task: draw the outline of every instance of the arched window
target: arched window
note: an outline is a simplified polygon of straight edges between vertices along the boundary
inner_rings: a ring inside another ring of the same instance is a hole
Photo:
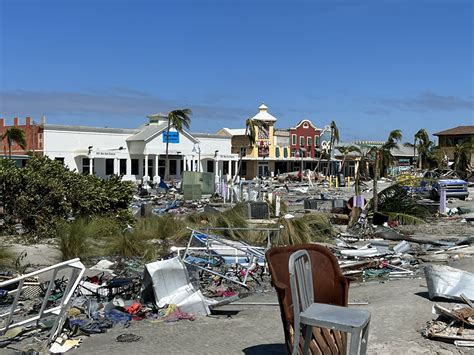
[[[288,147],[284,147],[286,148],[283,148],[283,152],[284,158],[288,158]]]
[[[280,147],[276,147],[275,150],[276,159],[277,158],[281,157],[280,156]]]

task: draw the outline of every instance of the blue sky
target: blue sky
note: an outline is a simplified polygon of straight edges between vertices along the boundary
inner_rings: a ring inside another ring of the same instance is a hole
[[[147,114],[185,107],[193,110],[192,131],[214,132],[223,127],[242,127],[245,119],[256,114],[259,103],[264,102],[278,119],[277,126],[282,128],[294,125],[302,118],[309,118],[319,127],[336,120],[344,141],[359,139],[385,139],[390,130],[402,128],[405,140],[412,140],[413,133],[421,127],[433,132],[459,125],[474,125],[474,60],[473,56],[474,4],[468,0],[332,0],[284,1],[176,0],[172,1],[68,0],[0,0],[0,116],[7,118],[46,115],[48,123],[75,124],[116,127],[137,127],[145,121]]]

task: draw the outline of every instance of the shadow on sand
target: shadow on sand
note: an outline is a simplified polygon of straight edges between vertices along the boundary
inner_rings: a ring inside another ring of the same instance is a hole
[[[281,344],[263,344],[250,347],[243,349],[243,353],[247,355],[284,355],[286,354],[285,347],[285,346],[282,342]]]

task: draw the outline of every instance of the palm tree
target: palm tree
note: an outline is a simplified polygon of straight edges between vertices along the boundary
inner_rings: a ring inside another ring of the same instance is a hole
[[[339,131],[335,121],[333,119],[330,124],[331,135],[330,139],[329,152],[330,166],[329,170],[331,176],[332,174],[332,158],[333,148],[336,143],[339,143]]]
[[[375,165],[374,168],[373,193],[373,198],[372,203],[374,212],[377,212],[378,206],[378,197],[377,186],[379,171],[379,165],[381,161],[382,161],[389,166],[393,161],[394,159],[393,155],[391,154],[391,150],[398,148],[398,143],[402,138],[402,131],[398,129],[390,132],[386,142],[380,147],[376,146],[372,146],[368,152],[374,156]]]
[[[0,141],[2,141],[6,139],[8,147],[9,155],[9,159],[11,159],[12,155],[12,146],[14,142],[20,146],[23,150],[25,149],[27,144],[26,143],[25,132],[20,128],[16,127],[13,127],[6,129],[2,136],[1,137]]]
[[[355,189],[355,195],[357,196],[361,195],[361,191],[360,187],[362,178],[366,178],[368,175],[368,169],[367,167],[370,161],[371,152],[366,149],[362,150],[364,151],[360,150],[360,157],[358,163],[358,167],[355,173],[354,185]]]
[[[470,154],[472,147],[473,143],[470,138],[462,143],[454,145],[454,159],[453,170],[457,172],[461,176],[459,177],[464,177],[470,163]]]
[[[418,153],[418,168],[422,169],[427,166],[430,160],[433,160],[433,156],[432,152],[435,146],[433,141],[430,140],[429,135],[426,129],[422,128],[415,133],[414,138],[414,144],[409,143],[405,143],[405,146],[413,147],[415,156],[415,149]]]
[[[179,109],[171,111],[167,114],[168,123],[167,130],[166,152],[165,165],[165,179],[167,179],[169,174],[169,156],[168,152],[169,148],[169,136],[171,125],[175,128],[177,132],[183,132],[184,127],[189,129],[191,121],[190,116],[193,112],[189,109]]]
[[[356,152],[357,153],[362,154],[362,153],[359,147],[354,145],[351,145],[347,146],[342,146],[336,147],[337,151],[338,149],[340,153],[343,154],[343,159],[341,164],[341,168],[343,171],[346,159],[348,155],[348,154]]]
[[[312,171],[316,172],[318,171],[321,161],[323,158],[327,160],[329,159],[329,155],[327,151],[327,150],[320,148],[321,149],[317,149],[317,151],[319,155],[317,164],[314,170]]]
[[[251,149],[254,146],[257,140],[257,128],[259,128],[262,126],[262,122],[257,120],[254,120],[250,118],[249,117],[246,121],[245,137],[247,137],[248,141],[248,145]],[[247,148],[241,145],[240,149],[238,166],[234,179],[235,180],[240,173],[242,162],[244,148]]]

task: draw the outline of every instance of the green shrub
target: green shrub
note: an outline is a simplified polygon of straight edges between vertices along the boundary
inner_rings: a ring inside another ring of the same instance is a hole
[[[145,249],[146,241],[133,235],[134,234],[125,233],[118,236],[111,241],[108,248],[108,254],[119,256],[127,258],[138,257],[144,257],[146,248]]]
[[[106,256],[108,252],[107,247],[111,240],[117,239],[121,234],[121,226],[117,219],[109,217],[95,217],[91,219],[87,218],[79,218],[72,222],[62,222],[58,224],[55,232],[57,236],[58,247],[62,255],[63,260],[68,260],[72,258],[79,257],[82,259],[86,259],[93,257]]]
[[[58,223],[56,230],[58,234],[58,247],[62,256],[62,260],[66,261],[77,257],[82,258],[87,258],[90,254],[90,223],[85,219],[79,219],[71,223],[63,222]]]
[[[133,185],[129,182],[122,181],[120,177],[114,176],[109,179],[105,180],[95,176],[83,175],[69,170],[60,163],[45,157],[34,156],[30,158],[24,168],[18,168],[9,160],[0,160],[0,194],[3,198],[6,228],[11,230],[16,223],[21,223],[27,232],[39,237],[52,236],[58,224],[70,217],[81,218],[92,218],[96,216],[108,216],[117,218],[124,227],[133,221],[129,206],[133,196]]]

